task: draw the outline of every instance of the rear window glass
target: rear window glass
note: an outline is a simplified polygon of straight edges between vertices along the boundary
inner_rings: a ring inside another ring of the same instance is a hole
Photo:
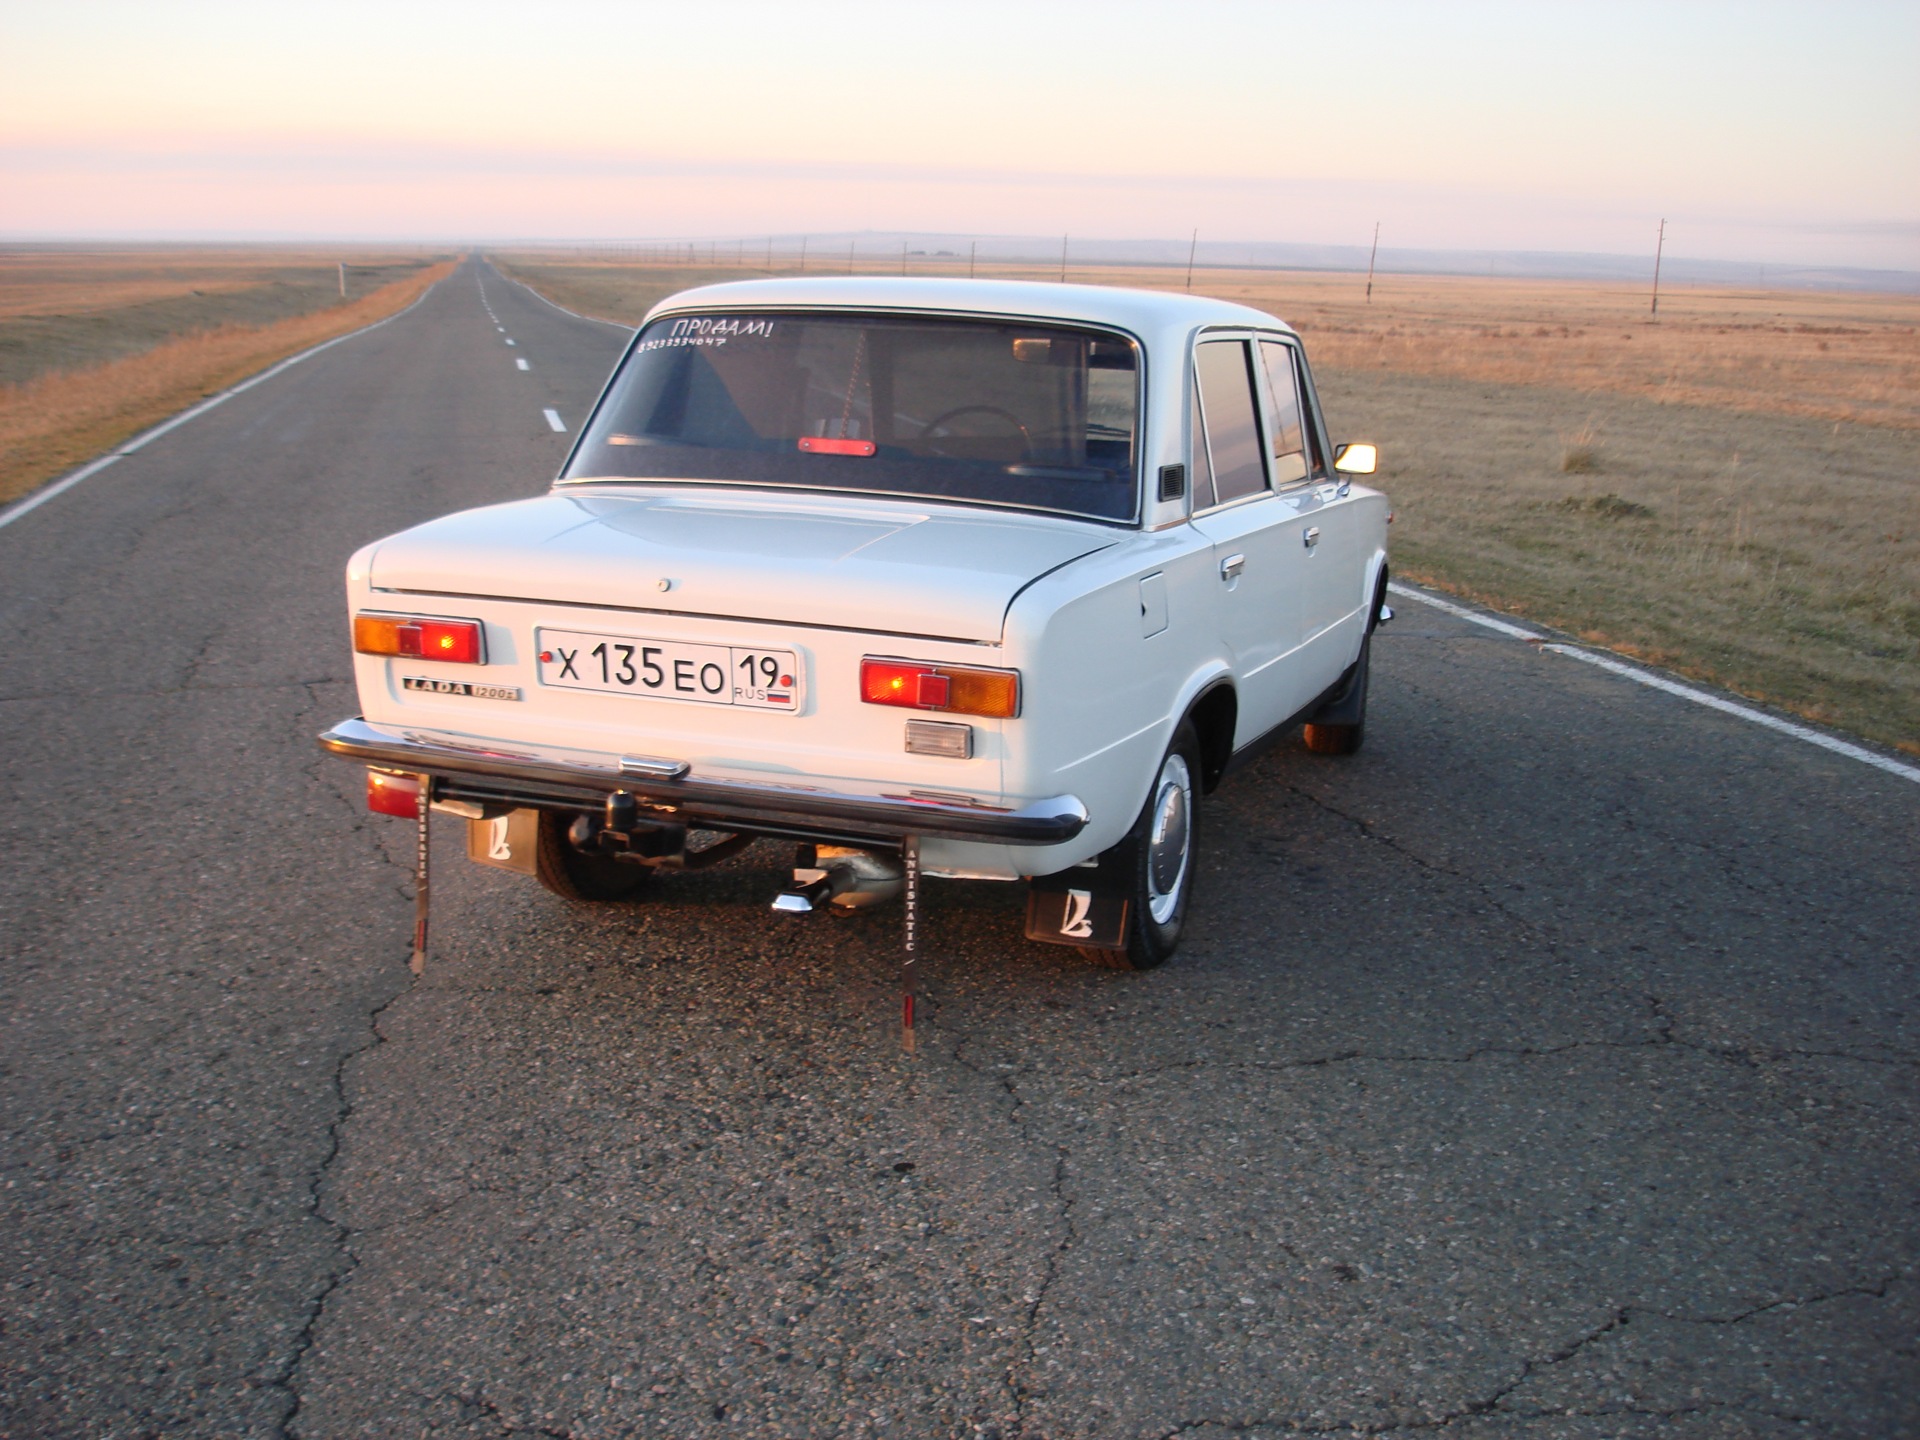
[[[1117,334],[1056,326],[892,316],[741,313],[660,318],[642,331],[561,480],[658,479],[857,491],[1035,509],[1113,520],[1132,520],[1137,510],[1138,364],[1134,342]]]

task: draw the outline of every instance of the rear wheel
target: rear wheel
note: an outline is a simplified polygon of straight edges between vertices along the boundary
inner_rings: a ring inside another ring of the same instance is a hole
[[[1191,727],[1183,723],[1167,750],[1141,813],[1129,835],[1101,858],[1103,866],[1114,865],[1127,885],[1126,949],[1083,949],[1088,960],[1111,969],[1146,970],[1162,964],[1177,948],[1192,888],[1197,854],[1196,810],[1200,772],[1198,741]]]
[[[541,811],[536,852],[536,877],[547,890],[568,900],[584,902],[609,902],[635,898],[652,877],[644,866],[579,851],[567,837],[572,817],[555,812]]]

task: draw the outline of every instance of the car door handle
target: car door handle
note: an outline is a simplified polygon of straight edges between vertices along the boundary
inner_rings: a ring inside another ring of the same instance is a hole
[[[1223,581],[1231,581],[1237,578],[1245,568],[1245,554],[1235,554],[1222,559],[1220,566],[1220,574]]]
[[[1318,542],[1321,532],[1318,526],[1307,528],[1303,534],[1303,542],[1306,548],[1311,548]]]

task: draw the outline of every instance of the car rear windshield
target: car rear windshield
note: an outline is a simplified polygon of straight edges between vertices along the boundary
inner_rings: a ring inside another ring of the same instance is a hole
[[[561,478],[565,481],[663,479],[878,493],[1032,509],[1124,522],[1137,514],[1135,451],[1139,397],[1136,345],[1119,334],[1017,322],[867,315],[744,313],[668,316],[649,324],[635,342]]]

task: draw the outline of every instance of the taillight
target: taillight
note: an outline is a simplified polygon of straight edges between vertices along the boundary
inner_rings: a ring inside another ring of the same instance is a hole
[[[456,663],[485,664],[483,627],[478,621],[370,613],[359,613],[353,618],[354,648],[358,653],[424,659]]]
[[[370,812],[408,819],[419,818],[420,788],[418,777],[410,774],[396,774],[369,768],[367,772],[367,805]]]
[[[866,703],[904,707],[921,710],[1006,718],[1019,714],[1019,672],[866,657],[861,663],[861,699]]]

